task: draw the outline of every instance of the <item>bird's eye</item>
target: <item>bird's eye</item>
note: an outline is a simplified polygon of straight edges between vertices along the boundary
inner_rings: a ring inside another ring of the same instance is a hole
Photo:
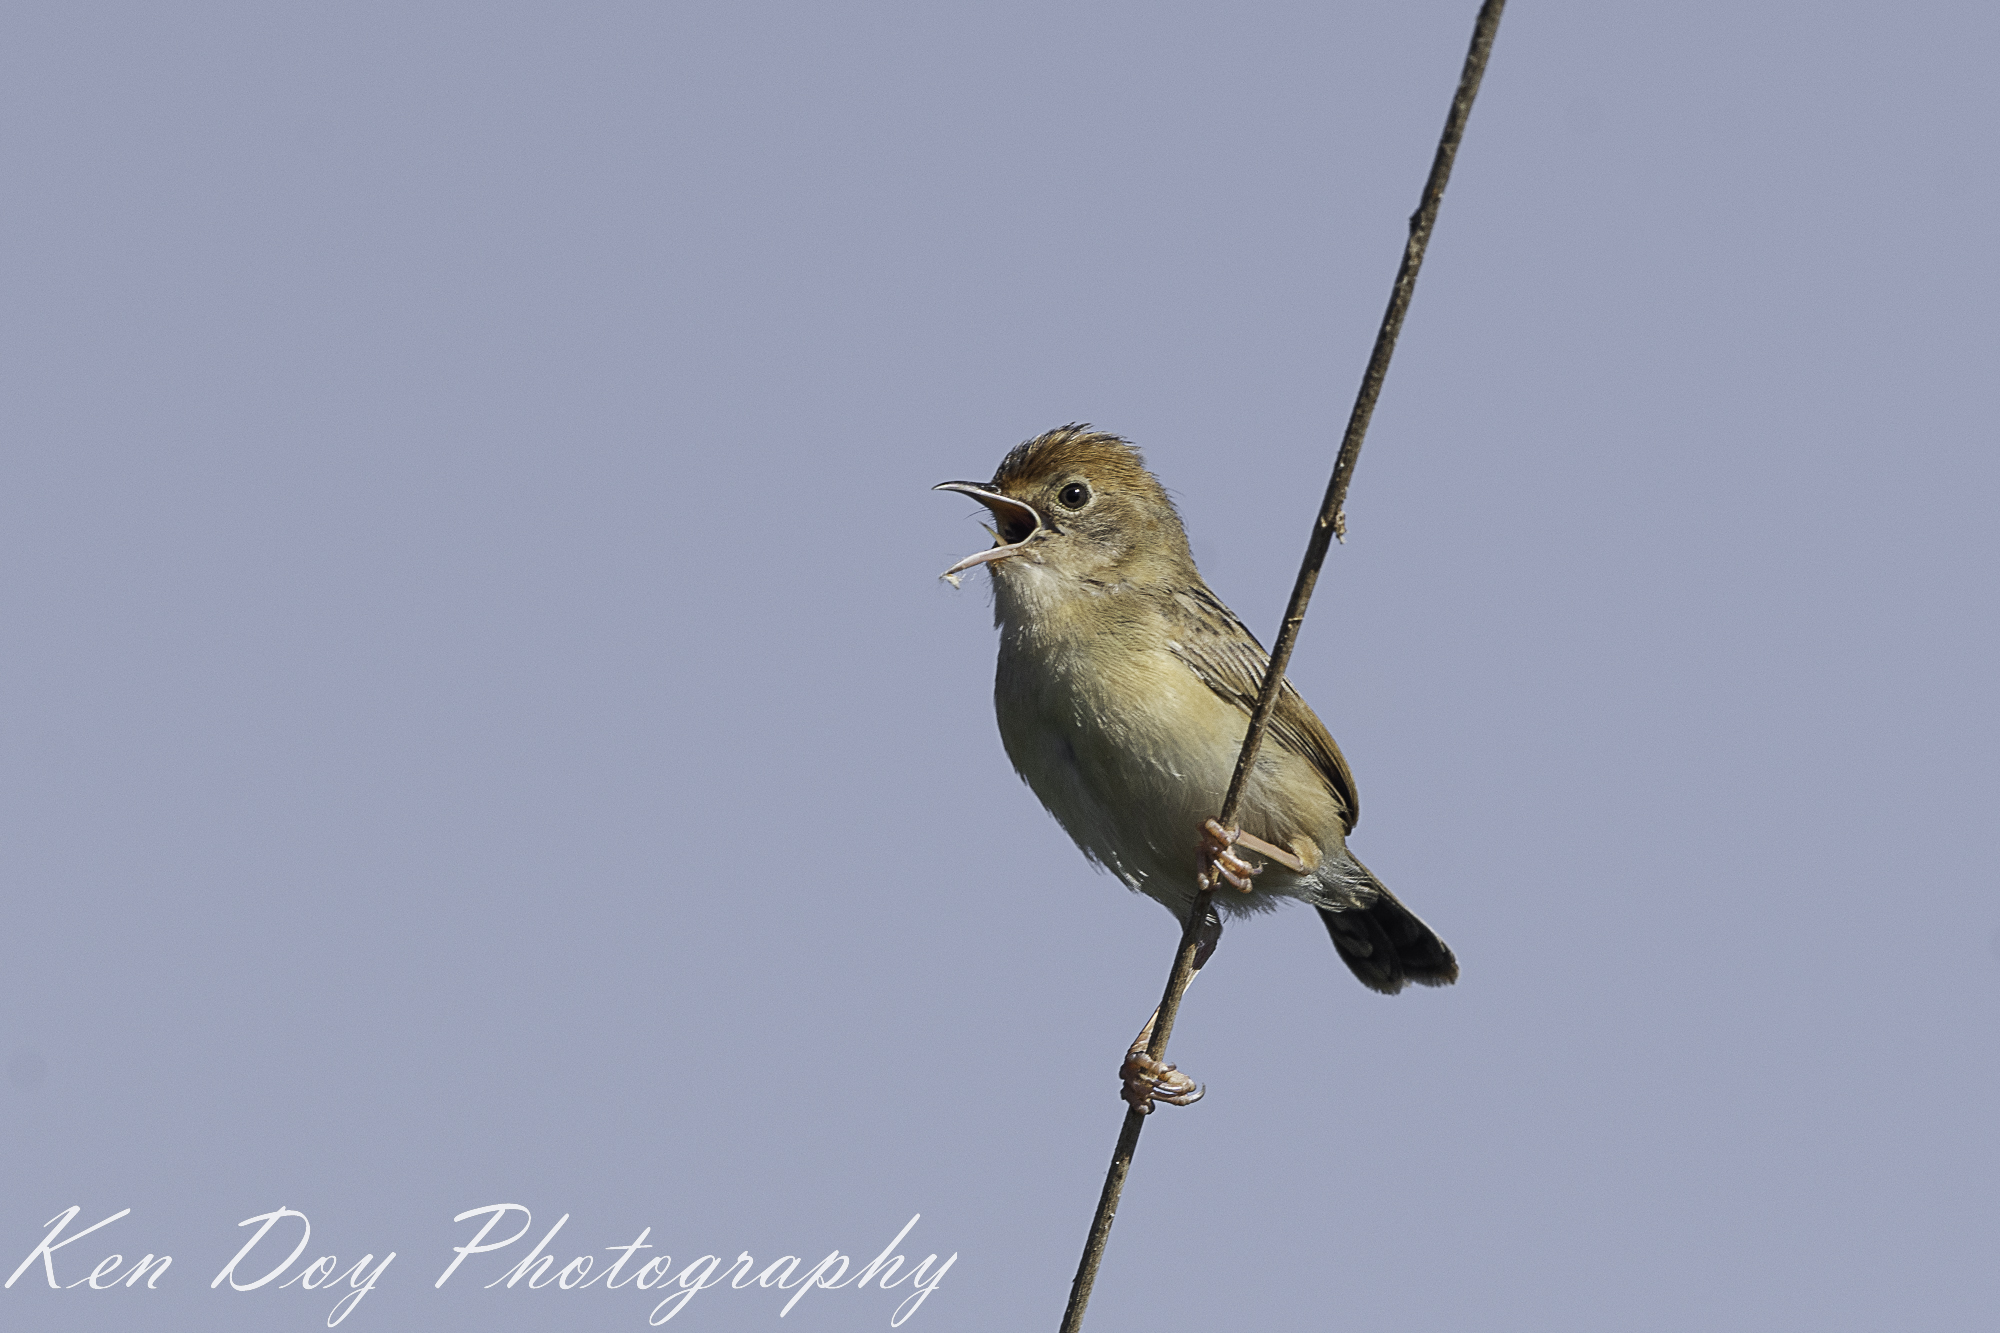
[[[1091,497],[1090,488],[1084,483],[1076,482],[1063,487],[1058,496],[1059,503],[1072,510],[1080,509],[1086,505]]]

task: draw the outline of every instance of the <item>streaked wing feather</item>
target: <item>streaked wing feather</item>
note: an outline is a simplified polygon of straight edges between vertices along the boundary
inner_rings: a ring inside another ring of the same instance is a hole
[[[1177,628],[1172,650],[1213,693],[1251,714],[1268,665],[1268,655],[1254,636],[1204,584],[1174,593]],[[1270,722],[1269,734],[1278,744],[1312,762],[1344,809],[1345,826],[1350,832],[1358,821],[1358,798],[1349,766],[1325,727],[1289,682],[1285,684]]]

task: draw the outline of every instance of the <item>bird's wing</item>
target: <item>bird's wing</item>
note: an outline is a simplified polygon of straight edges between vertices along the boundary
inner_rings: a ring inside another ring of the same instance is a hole
[[[1173,651],[1213,693],[1251,714],[1270,659],[1260,643],[1210,589],[1198,582],[1193,588],[1175,591]],[[1268,726],[1270,739],[1312,763],[1343,808],[1345,826],[1350,832],[1358,821],[1358,796],[1346,760],[1318,717],[1287,680]]]

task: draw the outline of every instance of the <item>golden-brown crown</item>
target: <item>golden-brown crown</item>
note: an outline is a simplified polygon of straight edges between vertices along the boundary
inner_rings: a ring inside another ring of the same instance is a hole
[[[1013,495],[1036,490],[1059,477],[1074,473],[1091,477],[1101,489],[1113,489],[1146,495],[1172,511],[1173,506],[1164,488],[1146,468],[1140,449],[1119,436],[1093,430],[1088,423],[1072,423],[1015,446],[1003,459],[991,482]]]

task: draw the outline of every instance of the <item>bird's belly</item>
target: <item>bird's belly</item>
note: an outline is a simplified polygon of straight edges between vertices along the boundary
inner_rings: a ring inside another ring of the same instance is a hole
[[[1164,654],[1123,657],[1110,672],[1100,662],[1091,673],[1019,669],[1003,655],[996,685],[996,709],[1004,745],[1021,776],[1084,852],[1133,887],[1177,908],[1191,899],[1200,863],[1196,849],[1203,821],[1218,813],[1245,729],[1243,714],[1215,696],[1175,659]]]

